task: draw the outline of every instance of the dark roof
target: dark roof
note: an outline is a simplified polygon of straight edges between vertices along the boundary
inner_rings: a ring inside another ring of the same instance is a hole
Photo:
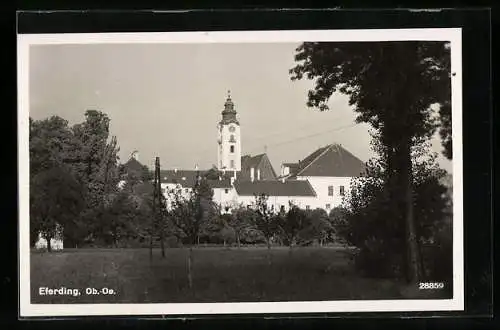
[[[365,169],[365,165],[362,161],[338,144],[333,144],[320,148],[308,156],[303,161],[299,161],[298,168],[292,173],[291,178],[294,178],[298,176],[321,176],[344,177],[355,177],[363,175]]]
[[[203,176],[207,171],[185,170],[160,170],[161,183],[169,183],[180,184],[184,187],[193,187],[196,181],[196,177],[199,172],[199,176]],[[225,173],[227,174],[220,179],[222,180],[207,180],[207,182],[211,188],[231,188],[231,181],[229,177],[233,173]]]
[[[123,166],[126,168],[127,172],[130,171],[140,172],[143,170],[144,166],[144,165],[134,158],[132,156]]]
[[[318,149],[309,155],[301,161],[299,161],[298,166],[295,173],[297,173],[299,172],[316,160],[328,147],[329,146],[326,146]]]
[[[315,192],[310,184],[307,180],[292,180],[283,182],[281,181],[242,181],[236,180],[234,185],[238,195],[247,196],[253,196],[256,194],[265,194],[271,196],[316,196]]]
[[[241,167],[244,168],[253,168],[251,167],[257,168],[265,154],[261,154],[254,156],[246,155],[241,157]]]
[[[160,177],[162,183],[171,183],[180,184],[183,186],[187,186],[191,187],[195,185],[197,173],[201,176],[203,175],[205,171],[187,170],[160,170]]]
[[[231,180],[229,179],[224,179],[220,180],[207,180],[208,185],[213,189],[216,188],[231,188]]]
[[[250,175],[250,169],[253,168],[256,170],[262,166],[263,167],[267,165],[270,169],[270,177],[265,179],[272,179],[274,180],[277,176],[275,171],[266,153],[262,153],[254,156],[247,155],[241,156],[241,166],[243,177],[248,179]]]
[[[222,119],[219,123],[224,124],[234,123],[239,125],[239,123],[237,119],[236,118],[236,111],[234,108],[234,104],[229,94],[224,105],[224,109],[222,112]]]

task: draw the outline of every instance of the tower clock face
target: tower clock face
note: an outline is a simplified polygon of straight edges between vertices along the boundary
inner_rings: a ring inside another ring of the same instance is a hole
[[[234,132],[235,131],[235,127],[234,126],[230,126],[229,129],[230,132]]]

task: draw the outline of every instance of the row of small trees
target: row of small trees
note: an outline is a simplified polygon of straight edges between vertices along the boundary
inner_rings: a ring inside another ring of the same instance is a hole
[[[246,245],[264,244],[269,248],[273,245],[282,245],[292,247],[296,245],[310,244],[315,240],[321,245],[334,240],[334,229],[333,224],[338,216],[343,213],[341,208],[335,209],[329,215],[324,209],[304,210],[291,203],[288,211],[282,210],[278,211],[268,205],[268,196],[264,194],[255,195],[255,203],[251,206],[240,206],[235,208],[229,213],[222,213],[220,206],[212,201],[213,193],[205,178],[200,176],[192,190],[185,196],[177,189],[168,190],[168,210],[166,199],[162,204],[164,209],[160,216],[162,225],[157,225],[154,230],[156,239],[175,237],[178,242],[190,246],[207,243],[227,245],[234,244],[239,247]]]
[[[275,244],[290,246],[290,253],[293,246],[302,241],[310,242],[317,239],[323,242],[333,237],[334,228],[326,211],[319,209],[312,211],[305,211],[290,203],[289,211],[281,210],[277,212],[268,205],[268,196],[261,194],[255,196],[255,204],[250,207],[241,207],[234,209],[232,213],[222,214],[220,208],[213,200],[213,191],[208,184],[206,178],[198,175],[194,185],[188,194],[183,194],[181,189],[172,189],[167,191],[168,201],[163,194],[159,194],[159,184],[156,180],[147,203],[154,212],[150,229],[151,241],[159,241],[162,258],[166,255],[164,239],[175,237],[176,241],[181,242],[189,249],[187,264],[189,286],[192,287],[193,269],[193,246],[199,244],[201,236],[209,240],[222,234],[230,232],[239,248],[243,242],[257,243],[264,240],[268,251],[268,263],[271,264],[271,246]],[[225,246],[228,235],[222,239]]]

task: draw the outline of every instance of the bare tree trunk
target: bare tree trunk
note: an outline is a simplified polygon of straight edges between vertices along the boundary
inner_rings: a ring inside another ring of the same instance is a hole
[[[402,151],[404,159],[403,163],[405,168],[402,168],[402,184],[404,185],[405,201],[405,220],[408,239],[409,267],[410,282],[418,282],[421,278],[421,270],[419,262],[420,259],[419,254],[419,250],[416,232],[416,228],[414,216],[413,195],[411,150],[409,140],[407,140]]]
[[[267,238],[267,254],[268,264],[270,265],[272,264],[271,255],[271,249],[270,238]]]
[[[162,258],[165,258],[165,249],[164,238],[163,227],[160,231],[160,236],[161,234],[160,240],[161,250],[161,254]]]
[[[149,250],[149,255],[150,261],[152,261],[152,257],[153,253],[152,254],[153,248],[153,231],[152,228],[150,233]]]
[[[419,258],[420,275],[421,275],[420,281],[424,281],[426,280],[428,275],[426,269],[426,264],[424,258],[424,248],[422,245],[422,243],[417,240],[418,250],[420,260]],[[417,230],[417,238],[420,237]]]
[[[193,257],[193,253],[192,246],[191,244],[189,248],[188,261],[188,280],[189,288],[192,289],[193,283],[192,269]]]
[[[237,244],[238,248],[240,248],[241,247],[240,243],[240,239],[239,234],[236,234]]]
[[[160,231],[160,235],[161,257],[165,259],[165,255],[164,232],[164,213],[163,215],[164,208],[162,196],[161,184],[160,167],[160,161],[159,157],[156,157],[155,164],[155,187],[156,194],[155,194],[158,199],[158,223]]]
[[[45,238],[47,242],[47,251],[50,252],[52,251],[51,240],[52,237],[48,235],[45,235]]]

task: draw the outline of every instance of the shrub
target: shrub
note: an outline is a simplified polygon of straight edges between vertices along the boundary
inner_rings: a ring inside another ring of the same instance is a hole
[[[382,164],[373,162],[368,164],[368,172],[376,175],[354,179],[351,185],[351,192],[349,197],[345,202],[346,211],[344,217],[339,217],[334,221],[335,233],[348,244],[357,248],[353,256],[355,267],[364,274],[371,277],[403,277],[408,269],[407,260],[408,243],[405,222],[401,215],[405,209],[398,209],[391,197],[388,186],[383,175],[376,176],[381,172]],[[446,188],[440,181],[444,174],[434,163],[435,159],[431,158],[414,165],[414,183],[413,187],[414,219],[416,226],[416,231],[421,252],[421,267],[429,279],[444,278],[449,278],[452,271],[451,230],[447,230],[446,223],[451,229],[451,222],[446,211],[451,197],[445,194]]]

